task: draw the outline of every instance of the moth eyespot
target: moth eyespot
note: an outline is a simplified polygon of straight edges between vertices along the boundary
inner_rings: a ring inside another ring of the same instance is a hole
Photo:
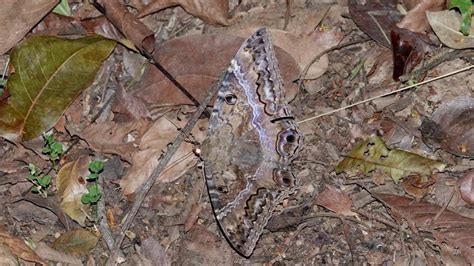
[[[281,169],[275,169],[273,173],[273,179],[275,183],[283,187],[291,187],[295,185],[295,182],[293,174],[290,171]]]
[[[290,158],[294,157],[297,153],[301,144],[301,137],[299,133],[295,130],[293,129],[285,129],[278,134],[277,139],[277,151],[279,155],[285,158]]]
[[[290,143],[292,143],[296,141],[296,139],[295,135],[291,134],[290,134],[286,136],[286,141]]]
[[[225,96],[224,99],[226,103],[230,105],[234,105],[235,104],[237,100],[237,96],[234,94],[229,94]]]
[[[218,185],[217,190],[222,193],[227,193],[228,191],[227,187],[223,186],[219,186]]]

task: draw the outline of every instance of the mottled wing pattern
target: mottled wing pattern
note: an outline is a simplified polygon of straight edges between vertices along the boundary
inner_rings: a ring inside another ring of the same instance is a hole
[[[285,99],[284,88],[267,28],[261,28],[244,42],[224,74],[210,120],[208,135],[203,151],[205,176],[212,206],[219,225],[227,239],[236,251],[247,258],[251,255],[264,228],[273,214],[275,207],[296,190],[297,183],[289,168],[289,164],[297,155],[302,146],[303,136],[298,130]]]

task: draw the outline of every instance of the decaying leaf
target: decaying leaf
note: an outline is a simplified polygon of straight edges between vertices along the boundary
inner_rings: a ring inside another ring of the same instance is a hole
[[[472,246],[474,242],[474,220],[470,218],[461,215],[449,210],[445,210],[437,217],[442,207],[426,202],[413,200],[409,198],[387,194],[379,194],[378,196],[388,205],[397,220],[400,216],[416,227],[421,229],[427,232],[431,232],[435,238],[435,244],[440,247],[443,247],[443,243],[447,243],[451,247],[458,250],[457,254],[450,254],[455,256],[460,257],[466,262],[470,262],[474,261],[474,250]]]
[[[161,64],[199,101],[203,99],[211,85],[218,80],[222,72],[227,66],[241,45],[244,39],[237,37],[223,34],[209,35],[198,34],[200,35],[189,35],[172,39],[166,42],[156,49],[159,51],[154,59]],[[192,102],[182,93],[154,66],[149,66],[146,71],[137,91],[136,96],[142,99],[149,104],[192,104]],[[299,88],[292,82],[298,78],[300,70],[295,60],[285,51],[277,47],[275,52],[279,63],[279,67],[285,84],[286,96],[287,100],[293,100]],[[209,58],[213,58],[210,64]]]
[[[409,7],[409,12],[405,16],[397,25],[398,27],[409,30],[413,32],[423,32],[429,28],[428,19],[427,21],[426,12],[429,11],[433,11],[431,12],[443,10],[446,6],[446,0],[419,0],[417,1],[410,1],[415,5]]]
[[[157,165],[162,154],[166,149],[167,145],[173,141],[178,133],[177,126],[184,126],[184,121],[170,121],[167,117],[163,117],[154,122],[154,123],[141,139],[139,151],[134,154],[131,162],[132,166],[128,169],[126,175],[120,180],[120,185],[125,195],[131,195],[141,186],[151,174]],[[169,182],[178,178],[197,162],[197,158],[193,152],[194,145],[188,142],[184,142],[172,158],[170,162],[158,178],[158,182]],[[205,137],[205,128],[207,128],[204,121],[198,121],[192,132],[193,137],[198,141],[202,141]]]
[[[466,202],[471,205],[474,205],[474,170],[470,170],[472,171],[467,172],[464,176],[457,181],[457,185],[458,185],[461,196],[462,199]]]
[[[405,176],[412,173],[416,173],[425,176],[431,175],[435,170],[439,171],[443,171],[446,166],[446,164],[442,162],[423,157],[419,155],[398,149],[388,149],[381,138],[377,136],[372,136],[356,147],[352,149],[352,151],[345,155],[345,159],[336,166],[336,172],[340,173],[344,171],[352,176],[361,171],[366,174],[376,169],[382,170],[389,174],[396,183]]]
[[[0,55],[5,53],[24,37],[39,21],[59,3],[59,0],[37,0],[33,1],[29,0],[4,0],[1,2],[0,15]]]
[[[139,119],[131,122],[120,123],[112,122],[106,122],[91,125],[80,132],[72,130],[70,131],[79,136],[86,141],[90,145],[92,149],[105,153],[114,154],[121,156],[127,161],[131,161],[133,155],[137,150],[143,136],[149,129],[152,124],[151,122],[143,119]]]
[[[466,36],[459,31],[462,19],[460,14],[454,10],[444,10],[437,12],[427,12],[428,21],[439,39],[444,44],[449,47],[456,49],[474,48],[474,22],[471,26],[470,31],[470,35]]]
[[[47,265],[45,261],[40,258],[28,245],[26,245],[24,241],[13,236],[6,231],[0,227],[0,242],[4,247],[6,246],[11,253],[20,258],[27,261],[34,262],[44,265]],[[3,255],[8,256],[8,253]],[[18,264],[13,264],[16,265]]]
[[[400,76],[409,73],[423,60],[424,56],[424,48],[426,44],[414,33],[408,30],[402,29],[393,29],[391,32],[391,38],[393,57],[393,79],[398,81]]]
[[[336,189],[332,186],[328,186],[323,192],[319,193],[315,199],[315,203],[328,209],[338,214],[346,215],[351,216],[357,215],[351,210],[352,204],[352,199],[341,191]]]
[[[46,36],[34,36],[24,41],[14,49],[11,55],[11,59],[15,72],[9,79],[7,85],[11,97],[0,103],[0,135],[11,140],[30,140],[36,137],[53,126],[79,93],[90,85],[93,81],[102,61],[106,59],[115,47],[115,42],[99,36],[90,36],[74,40],[69,40]]]
[[[398,1],[394,0],[384,1],[367,0],[367,1],[349,0],[349,10],[352,19],[357,25],[364,32],[377,42],[391,49],[390,40],[390,32],[397,22],[401,20],[402,16],[396,7]]]
[[[232,250],[230,246],[223,237],[217,237],[204,226],[197,224],[185,235],[185,238],[181,241],[179,253],[180,255],[177,259],[176,264],[181,265],[194,265],[198,264],[209,265],[228,265],[233,263],[232,256]]]
[[[468,0],[450,0],[449,3],[448,8],[451,9],[456,8],[461,14],[461,25],[459,31],[461,32],[465,35],[469,35],[470,33],[470,28],[472,20],[472,1]]]
[[[60,170],[56,178],[57,196],[60,206],[66,214],[82,226],[85,226],[85,222],[87,217],[86,213],[89,213],[90,206],[84,205],[81,201],[81,196],[88,192],[86,184],[86,179],[89,173],[88,166],[90,159],[87,157],[83,156],[78,159],[64,165]]]
[[[142,51],[146,51],[147,53],[152,54],[155,49],[155,40],[154,33],[133,14],[129,12],[125,5],[121,1],[111,0],[102,0],[101,2],[105,10],[105,15],[109,21],[120,30],[133,44],[137,48]],[[129,45],[124,45],[132,49],[135,47]]]
[[[137,17],[143,17],[145,16],[173,6],[180,6],[189,13],[193,15],[198,17],[207,23],[214,26],[228,26],[231,22],[228,17],[229,7],[229,0],[155,0],[143,7]]]
[[[463,96],[459,96],[439,106],[432,115],[431,119],[425,119],[421,126],[421,131],[424,143],[435,149],[440,148],[453,154],[464,157],[474,158],[474,98]]]
[[[436,182],[437,181],[433,178],[427,178],[423,176],[417,175],[410,175],[403,178],[403,182],[402,184],[404,189],[406,193],[418,199],[420,199],[424,197],[432,188],[432,187]]]
[[[81,228],[68,231],[64,233],[57,239],[53,242],[52,247],[56,250],[69,254],[77,256],[83,256],[89,254],[92,249],[96,246],[99,239],[98,235],[88,230]]]

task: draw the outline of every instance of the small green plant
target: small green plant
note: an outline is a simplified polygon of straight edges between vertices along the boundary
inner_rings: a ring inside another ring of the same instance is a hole
[[[48,194],[48,188],[50,187],[51,183],[51,177],[48,175],[42,175],[42,171],[37,167],[33,164],[31,162],[28,166],[29,174],[27,177],[28,181],[30,181],[35,186],[31,189],[33,193],[39,193],[42,197],[47,198]]]
[[[45,141],[45,146],[42,151],[42,153],[47,154],[49,155],[50,159],[53,163],[59,160],[59,159],[63,152],[63,145],[54,138],[53,134],[44,134],[43,137]]]
[[[95,182],[95,184],[94,184],[88,188],[88,193],[83,194],[81,197],[81,202],[84,204],[90,204],[92,205],[97,204],[100,199],[102,195],[99,187],[97,183],[100,174],[103,170],[104,166],[104,162],[100,160],[95,160],[89,164],[89,170],[90,174],[87,178],[88,181]]]

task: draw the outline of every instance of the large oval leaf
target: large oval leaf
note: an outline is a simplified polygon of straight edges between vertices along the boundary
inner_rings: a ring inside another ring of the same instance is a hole
[[[10,95],[8,99],[0,102],[0,135],[11,140],[29,140],[36,137],[53,126],[79,93],[90,85],[93,81],[102,61],[106,59],[115,47],[115,41],[94,35],[74,40],[70,40],[46,36],[37,36],[27,39],[15,48],[10,56],[15,72],[10,78],[7,85]]]

